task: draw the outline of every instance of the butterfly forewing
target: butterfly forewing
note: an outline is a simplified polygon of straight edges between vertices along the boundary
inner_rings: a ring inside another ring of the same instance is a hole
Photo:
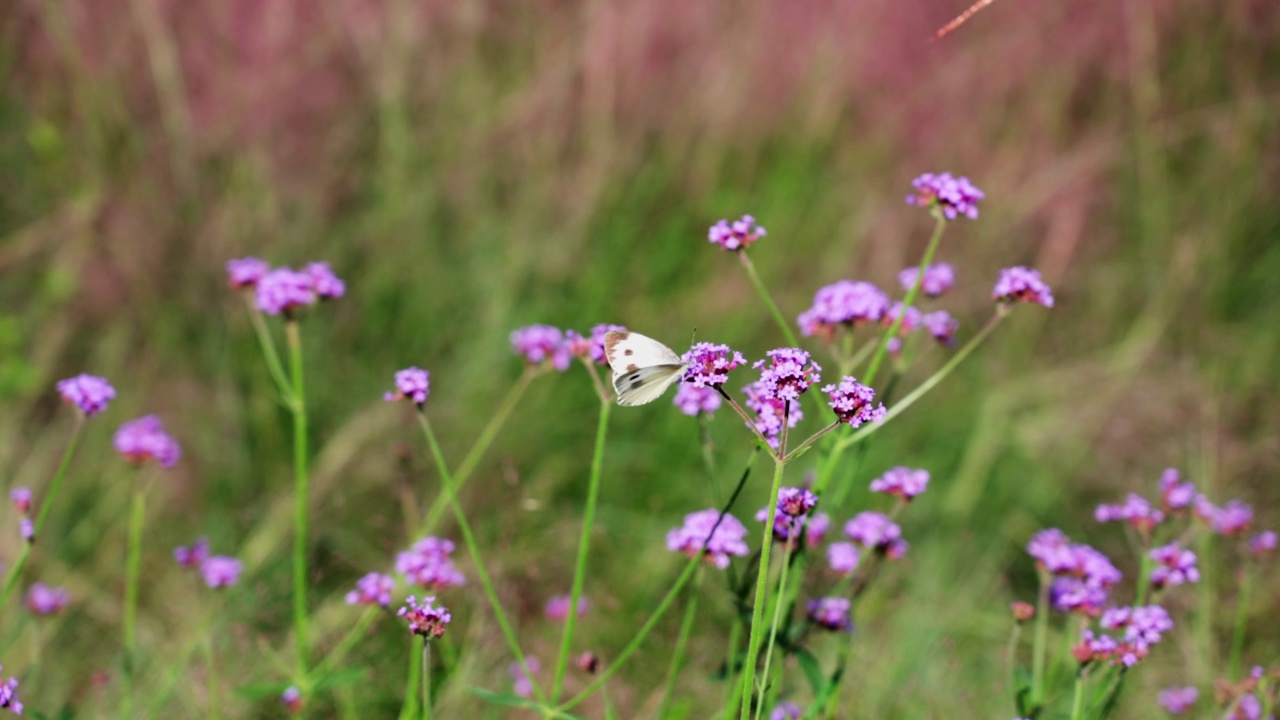
[[[661,343],[641,334],[624,331],[610,331],[603,337],[606,357],[613,371],[613,384],[620,405],[629,406],[645,404],[658,398],[683,375],[685,364],[676,353]]]

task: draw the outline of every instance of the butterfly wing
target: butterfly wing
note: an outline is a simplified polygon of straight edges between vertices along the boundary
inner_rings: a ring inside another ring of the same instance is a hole
[[[613,371],[613,385],[619,404],[625,406],[641,405],[651,402],[661,396],[669,387],[680,379],[686,366],[676,353],[661,343],[641,334],[627,331],[609,331],[604,338],[606,356]]]
[[[683,364],[644,367],[622,375],[614,374],[613,383],[619,405],[626,406],[644,405],[659,398],[669,387],[680,379],[686,369]]]

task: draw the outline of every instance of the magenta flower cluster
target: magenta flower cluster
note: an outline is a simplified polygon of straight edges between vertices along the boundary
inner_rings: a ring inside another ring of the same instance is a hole
[[[74,377],[59,381],[56,386],[64,401],[74,406],[86,416],[91,416],[104,411],[116,396],[116,391],[105,378],[86,374],[81,374]]]
[[[818,497],[808,489],[793,487],[784,487],[779,489],[773,528],[773,536],[776,541],[798,543],[800,532],[805,526],[809,513],[818,501]],[[767,506],[758,511],[755,518],[758,522],[768,522],[769,509]]]
[[[126,422],[117,430],[113,441],[115,449],[129,461],[140,464],[150,461],[156,462],[163,467],[168,468],[176,464],[181,455],[181,447],[173,437],[165,432],[162,421],[156,415],[149,415]]]
[[[784,348],[767,351],[767,358],[756,362],[753,367],[761,370],[760,387],[768,397],[781,401],[795,401],[813,384],[819,382],[821,368],[817,363],[812,361],[809,353],[798,348]]]
[[[597,365],[607,365],[608,361],[604,346],[604,335],[611,331],[627,331],[625,326],[610,324],[598,324],[592,328],[590,336],[585,337],[572,330],[565,330],[566,346],[571,356],[589,359]]]
[[[510,664],[508,670],[513,680],[513,693],[520,697],[527,698],[532,697],[534,687],[531,675],[538,672],[541,668],[539,659],[532,656],[526,656],[524,665],[517,661]],[[528,671],[526,674],[526,666]]]
[[[394,381],[395,385],[395,391],[384,394],[384,400],[388,401],[409,400],[420,407],[424,405],[430,393],[429,371],[414,366],[396,372]]]
[[[1181,480],[1181,476],[1178,470],[1174,468],[1167,468],[1162,474],[1159,483],[1162,506],[1166,512],[1170,512],[1182,510],[1192,506],[1198,494],[1193,483]]]
[[[686,515],[682,526],[673,529],[666,535],[666,543],[669,550],[682,553],[691,558],[701,553],[705,545],[707,562],[720,569],[727,568],[732,556],[746,556],[749,551],[746,541],[747,529],[734,517],[726,513],[721,520],[719,510],[713,508]]]
[[[797,321],[804,336],[819,336],[829,339],[840,326],[853,327],[866,324],[879,323],[890,308],[890,298],[874,284],[860,281],[841,280],[821,288],[815,294],[812,306],[798,316]]]
[[[686,383],[681,383],[678,387],[673,403],[683,414],[693,417],[703,414],[710,415],[720,408],[722,401],[721,395],[715,390],[709,387],[699,387]]]
[[[1164,513],[1154,507],[1143,497],[1134,493],[1130,493],[1123,504],[1103,504],[1098,506],[1095,511],[1095,519],[1099,522],[1113,522],[1122,521],[1128,523],[1143,534],[1148,534],[1165,519]]]
[[[708,234],[709,242],[716,244],[729,251],[743,250],[758,240],[768,235],[766,229],[757,225],[753,216],[744,214],[740,219],[731,222],[725,219],[719,221],[710,227]]]
[[[911,182],[917,192],[906,197],[906,203],[927,208],[939,208],[946,220],[953,220],[962,215],[971,219],[977,219],[979,214],[977,203],[985,197],[984,193],[970,182],[967,177],[954,177],[949,173],[924,173]]]
[[[26,487],[17,487],[10,491],[11,500],[15,508],[20,514],[25,515],[30,512],[32,495],[30,489]]]
[[[255,289],[255,307],[269,315],[291,315],[300,309],[324,300],[340,298],[345,294],[345,283],[334,274],[329,264],[325,262],[312,262],[299,271],[286,267],[271,269],[268,263],[258,258],[247,257],[228,261],[226,266],[229,286],[236,289]]]
[[[1050,287],[1042,280],[1039,271],[1020,266],[1003,269],[993,289],[992,296],[997,301],[1007,303],[1021,302],[1038,304],[1051,309],[1055,303]]]
[[[922,315],[921,321],[926,331],[937,341],[944,345],[953,345],[959,328],[959,322],[943,309]]]
[[[397,615],[407,620],[410,633],[429,639],[441,638],[452,618],[451,614],[444,606],[434,606],[435,597],[426,597],[420,604],[413,595],[406,599],[405,604],[398,610]]]
[[[908,501],[921,494],[927,489],[930,477],[928,471],[921,469],[913,469],[899,466],[889,470],[882,476],[872,481],[870,488],[873,492],[880,492],[895,496],[904,501]]]
[[[688,365],[682,381],[698,388],[713,388],[722,387],[728,380],[728,373],[739,366],[747,364],[741,353],[733,350],[727,345],[699,342],[683,355],[682,360]]]
[[[454,566],[451,557],[455,547],[450,540],[427,536],[415,543],[409,550],[398,554],[395,565],[396,571],[404,575],[409,583],[436,590],[463,585],[466,579]]]
[[[946,263],[939,263],[927,266],[920,281],[920,291],[929,297],[934,298],[939,297],[952,287],[955,281],[955,275],[952,266]],[[920,276],[919,267],[910,267],[901,271],[898,276],[899,283],[904,291],[910,291],[916,284]]]
[[[1181,547],[1179,543],[1175,542],[1150,550],[1149,557],[1157,563],[1151,574],[1151,582],[1157,588],[1199,582],[1200,576],[1197,566],[1197,557],[1193,551]]]
[[[843,597],[821,597],[809,601],[807,605],[807,612],[809,620],[818,626],[831,631],[852,631],[852,622],[851,601]]]
[[[17,694],[17,689],[19,685],[19,681],[13,677],[9,677],[7,681],[0,683],[0,708],[6,709],[16,715],[22,715],[24,706]],[[0,666],[1,671],[4,666]]]
[[[57,613],[66,607],[69,601],[69,595],[65,589],[49,587],[43,583],[37,582],[32,585],[26,596],[26,605],[31,612],[38,615],[48,615]]]
[[[1232,500],[1222,507],[1216,506],[1202,494],[1197,496],[1193,504],[1195,515],[1205,523],[1213,532],[1223,535],[1237,535],[1245,533],[1250,529],[1253,519],[1253,511],[1251,506],[1238,500]]]
[[[854,516],[844,527],[845,535],[856,545],[864,549],[877,552],[890,559],[899,559],[904,556],[909,548],[909,544],[902,538],[901,528],[886,514],[870,511],[863,511]]]
[[[530,365],[539,365],[548,362],[558,371],[563,371],[568,368],[572,358],[564,333],[558,328],[548,325],[536,324],[517,329],[510,334],[510,341],[516,354],[523,356]]]
[[[1171,714],[1177,715],[1186,712],[1195,704],[1199,697],[1199,692],[1194,686],[1172,686],[1160,690],[1157,695],[1157,700],[1161,707]]]
[[[769,720],[799,720],[802,716],[802,710],[796,703],[789,701],[784,701],[779,703],[774,707],[769,716]]]
[[[207,539],[202,537],[196,540],[190,547],[180,546],[174,549],[173,553],[176,563],[185,568],[194,569],[198,568],[209,558],[210,552]]]
[[[745,405],[755,414],[754,425],[771,447],[777,449],[780,444],[780,437],[784,422],[788,428],[793,428],[804,418],[799,401],[783,401],[770,394],[762,381],[757,380],[745,387],[743,391],[746,396]]]
[[[563,621],[568,617],[571,604],[571,595],[557,595],[549,599],[544,608],[544,613],[547,618],[554,621]],[[582,617],[588,612],[590,604],[586,597],[579,597],[577,608],[577,617]]]
[[[888,414],[883,404],[877,405],[873,404],[875,393],[873,389],[860,383],[856,379],[846,376],[836,385],[828,385],[822,390],[829,395],[829,405],[835,413],[839,421],[855,428],[867,422],[882,422]]]
[[[1030,539],[1026,550],[1039,564],[1054,577],[1050,590],[1051,603],[1056,610],[1094,616],[1100,613],[1107,601],[1110,589],[1122,579],[1122,575],[1104,554],[1087,545],[1074,543],[1060,530],[1051,528],[1039,532]]]
[[[173,554],[175,561],[184,568],[198,570],[207,586],[214,589],[233,586],[237,584],[243,568],[241,561],[232,557],[211,555],[206,538],[199,538],[189,547],[179,546],[174,549]]]
[[[354,590],[348,592],[344,598],[347,605],[365,605],[387,607],[391,604],[393,592],[395,588],[395,580],[392,576],[374,572],[370,572],[358,580]]]

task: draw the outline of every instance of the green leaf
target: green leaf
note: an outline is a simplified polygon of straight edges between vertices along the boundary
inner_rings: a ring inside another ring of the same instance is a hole
[[[794,655],[815,696],[819,695],[827,682],[826,678],[822,671],[818,660],[810,651],[804,648],[795,648]]]

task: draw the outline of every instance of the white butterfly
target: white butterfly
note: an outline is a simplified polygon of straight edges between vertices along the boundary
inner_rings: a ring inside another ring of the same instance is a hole
[[[657,399],[673,384],[681,379],[687,367],[686,363],[672,350],[658,341],[638,333],[626,331],[608,331],[604,337],[604,346],[607,359],[613,371],[612,381],[619,405],[626,406],[643,405]]]

